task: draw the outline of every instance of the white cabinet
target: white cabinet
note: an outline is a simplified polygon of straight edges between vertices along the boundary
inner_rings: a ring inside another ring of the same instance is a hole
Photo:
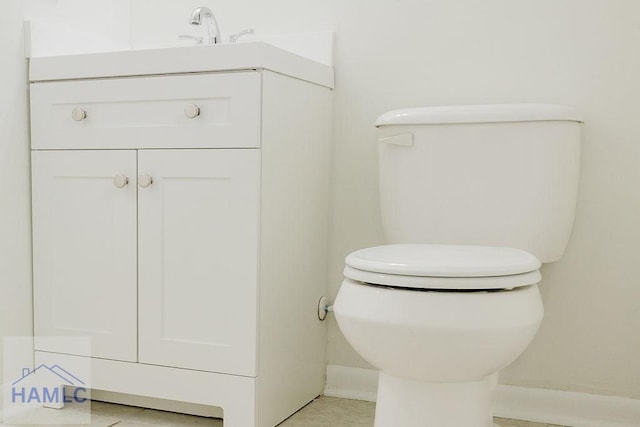
[[[226,427],[273,427],[323,391],[325,327],[317,318],[317,301],[326,293],[330,146],[330,91],[324,87],[264,70],[249,70],[240,72],[37,83],[31,84],[34,296],[36,336],[90,336],[91,351],[36,338],[36,363],[58,364],[70,370],[82,358],[92,357],[90,387],[97,391],[222,407]]]

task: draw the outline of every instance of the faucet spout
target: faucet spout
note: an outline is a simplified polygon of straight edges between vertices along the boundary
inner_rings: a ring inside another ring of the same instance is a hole
[[[198,7],[192,11],[189,20],[189,24],[198,26],[204,23],[207,29],[208,39],[208,44],[214,44],[221,43],[222,41],[218,24],[214,14],[213,14],[212,10],[207,7]],[[215,31],[213,34],[212,30],[212,26]]]

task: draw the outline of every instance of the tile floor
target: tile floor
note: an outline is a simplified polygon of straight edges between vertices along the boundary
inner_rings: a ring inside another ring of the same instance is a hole
[[[222,420],[160,411],[93,401],[91,407],[91,426],[98,427],[147,427],[151,426],[168,427],[222,427]],[[372,427],[373,423],[375,404],[370,402],[324,397],[320,397],[280,424],[281,427]],[[74,421],[73,413],[73,407],[62,410],[44,409],[36,414],[32,414],[30,419],[34,424],[25,424],[26,420],[18,425],[47,426],[73,426],[79,424],[69,424]],[[502,427],[562,427],[548,424],[496,418],[496,422]],[[4,426],[19,424],[0,424]]]

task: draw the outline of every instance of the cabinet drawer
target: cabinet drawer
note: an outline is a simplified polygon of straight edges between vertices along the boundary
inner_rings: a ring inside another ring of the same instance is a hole
[[[31,84],[32,149],[98,149],[121,148],[237,148],[260,147],[260,72],[248,71],[235,73],[131,78],[43,83]]]

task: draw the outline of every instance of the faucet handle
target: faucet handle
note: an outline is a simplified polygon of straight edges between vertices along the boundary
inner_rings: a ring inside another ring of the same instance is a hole
[[[197,44],[202,45],[203,43],[203,37],[199,37],[190,35],[180,35],[178,36],[179,40],[193,40],[197,42]]]
[[[236,43],[238,38],[242,36],[250,34],[254,34],[254,29],[246,29],[237,33],[231,34],[229,37],[229,42],[232,43]]]

